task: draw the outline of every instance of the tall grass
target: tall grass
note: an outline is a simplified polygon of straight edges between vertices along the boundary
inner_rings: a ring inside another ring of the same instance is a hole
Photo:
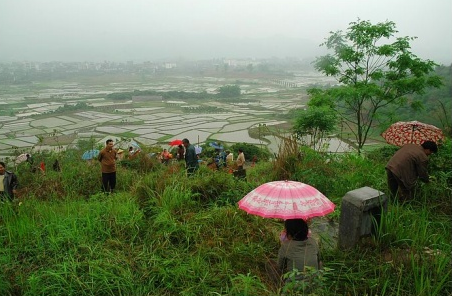
[[[282,289],[272,285],[265,269],[265,261],[276,258],[279,245],[278,235],[283,226],[281,221],[252,216],[237,208],[237,201],[258,185],[281,177],[304,182],[316,187],[338,205],[336,212],[328,216],[333,222],[338,220],[341,199],[349,191],[366,185],[386,193],[383,153],[369,156],[320,154],[304,148],[295,149],[291,146],[284,150],[286,155],[272,163],[261,162],[247,169],[247,180],[237,179],[224,171],[212,171],[202,166],[195,177],[187,177],[183,168],[177,165],[164,166],[150,160],[129,163],[125,166],[118,166],[118,192],[112,195],[100,194],[100,172],[97,162],[93,165],[78,161],[78,157],[62,159],[62,172],[47,171],[45,175],[29,172],[26,167],[19,167],[17,172],[24,187],[19,202],[0,204],[0,295],[277,295]],[[325,270],[311,291],[315,295],[451,295],[452,283],[450,279],[451,237],[450,213],[444,203],[450,198],[449,171],[435,170],[436,183],[420,186],[415,202],[403,204],[391,201],[374,237],[365,238],[352,250],[345,251],[337,249],[330,233],[318,233]]]

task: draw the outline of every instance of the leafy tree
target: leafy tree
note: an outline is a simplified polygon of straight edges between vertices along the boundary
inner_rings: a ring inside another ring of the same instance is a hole
[[[96,140],[92,135],[89,139],[79,139],[77,143],[77,146],[82,152],[87,150],[98,149],[102,149],[102,145],[104,144],[98,144]]]
[[[122,92],[120,93],[112,93],[107,95],[106,98],[114,100],[128,100],[132,99],[132,93],[128,92]]]
[[[237,85],[226,85],[221,87],[217,90],[219,91],[218,96],[224,98],[239,97],[241,93],[241,90],[239,86]]]
[[[422,94],[427,87],[439,87],[442,83],[440,77],[431,74],[436,65],[433,61],[420,59],[410,51],[410,43],[415,37],[395,37],[396,27],[394,22],[388,21],[374,25],[367,21],[358,20],[357,22],[352,22],[345,33],[341,31],[333,32],[322,45],[334,53],[317,58],[314,64],[315,68],[325,75],[334,77],[340,82],[338,86],[323,90],[318,90],[318,93],[323,95],[325,99],[333,102],[338,113],[354,135],[359,152],[364,145],[371,129],[379,119],[381,109],[390,106],[397,108],[407,104],[407,95],[414,94]]]
[[[405,108],[396,113],[393,119],[405,121],[414,118],[420,121],[431,124],[441,128],[446,134],[451,135],[452,127],[451,115],[452,105],[452,66],[440,66],[435,69],[436,75],[440,76],[445,84],[440,88],[434,88],[426,89],[425,93],[421,95],[416,95],[412,96],[412,101],[420,101],[424,108],[418,112],[416,110]]]
[[[316,150],[322,148],[323,140],[328,136],[326,135],[334,130],[337,119],[337,114],[331,109],[325,106],[320,107],[313,107],[306,110],[300,110],[299,115],[294,126],[294,130],[298,138],[305,136],[309,136],[310,137],[309,141],[310,145]]]

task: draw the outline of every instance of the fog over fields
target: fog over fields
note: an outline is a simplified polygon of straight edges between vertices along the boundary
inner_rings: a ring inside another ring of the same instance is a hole
[[[452,0],[400,0],[396,1],[386,0],[321,0],[317,1],[299,0],[264,1],[250,0],[196,0],[192,1],[176,0],[157,1],[147,0],[67,0],[63,1],[45,0],[1,0],[0,5],[0,62],[25,61],[122,61],[131,60],[138,61],[181,58],[186,59],[290,57],[310,58],[324,54],[319,46],[331,31],[347,29],[349,23],[358,19],[374,22],[394,21],[401,36],[417,36],[412,45],[413,52],[422,58],[445,64],[451,63],[452,41],[452,19],[450,15],[452,8]]]

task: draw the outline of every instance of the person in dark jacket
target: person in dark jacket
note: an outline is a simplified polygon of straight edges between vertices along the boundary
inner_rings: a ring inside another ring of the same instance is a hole
[[[392,157],[386,165],[387,179],[389,189],[392,197],[398,196],[398,198],[402,201],[413,199],[415,186],[418,179],[426,183],[429,183],[429,175],[427,171],[428,160],[429,160],[428,156],[437,152],[438,148],[435,142],[431,141],[426,141],[420,145],[414,144],[406,144],[399,149]]]
[[[58,159],[55,159],[54,163],[53,163],[52,167],[54,171],[59,172],[61,171],[61,167],[59,162]]]
[[[7,200],[11,201],[14,199],[14,195],[17,193],[16,190],[19,184],[18,185],[18,180],[16,175],[15,174],[11,172],[6,170],[6,165],[4,162],[0,162],[0,199],[1,201],[5,201]]]
[[[184,138],[182,141],[185,148],[185,158],[187,174],[189,176],[193,175],[195,171],[199,169],[199,164],[198,159],[194,146],[190,143],[188,139]]]

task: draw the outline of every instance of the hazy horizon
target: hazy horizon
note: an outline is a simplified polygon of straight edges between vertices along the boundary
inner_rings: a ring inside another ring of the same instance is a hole
[[[452,4],[451,0],[414,1],[402,0],[397,1],[383,0],[345,0],[341,1],[329,0],[311,1],[303,0],[260,1],[248,0],[195,0],[191,1],[173,0],[159,1],[147,0],[94,0],[67,0],[63,1],[43,0],[1,0],[0,5],[0,62],[27,61],[43,62],[48,61],[124,61],[129,60],[142,61],[186,59],[193,60],[220,58],[251,58],[290,57],[308,59],[325,54],[325,48],[319,46],[331,31],[345,30],[351,22],[361,19],[373,22],[395,21],[398,30],[397,37],[404,36],[418,37],[411,43],[413,53],[422,59],[429,59],[441,64],[450,64],[452,60],[452,19],[450,15]]]

